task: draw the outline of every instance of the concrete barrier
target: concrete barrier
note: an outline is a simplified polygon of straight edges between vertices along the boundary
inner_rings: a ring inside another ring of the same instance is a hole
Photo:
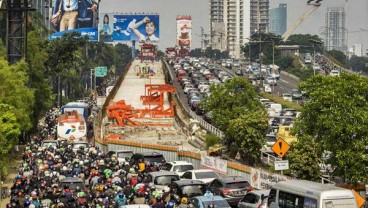
[[[285,72],[286,71],[282,71],[281,70],[280,75],[288,77],[298,82],[300,82],[300,78],[292,74]]]

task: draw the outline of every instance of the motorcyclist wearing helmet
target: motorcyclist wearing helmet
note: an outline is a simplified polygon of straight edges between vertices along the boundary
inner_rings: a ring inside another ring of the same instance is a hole
[[[115,205],[114,203],[114,208],[118,208],[124,205],[127,205],[127,200],[123,192],[119,192],[115,198],[114,199]]]

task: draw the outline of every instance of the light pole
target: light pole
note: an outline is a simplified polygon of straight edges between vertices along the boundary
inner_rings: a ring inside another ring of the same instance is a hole
[[[312,41],[313,53],[313,71],[315,76],[315,65],[314,67],[315,63],[315,44],[322,44],[322,42],[318,40],[310,39],[309,40],[311,43]]]

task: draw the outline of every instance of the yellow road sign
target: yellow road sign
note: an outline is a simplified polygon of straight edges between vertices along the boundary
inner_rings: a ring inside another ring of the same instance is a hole
[[[281,138],[278,138],[278,139],[274,144],[271,149],[273,149],[271,150],[275,153],[280,157],[283,157],[289,149],[290,147],[290,145]]]

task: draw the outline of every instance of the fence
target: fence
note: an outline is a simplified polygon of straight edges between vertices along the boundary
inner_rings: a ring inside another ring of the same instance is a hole
[[[204,120],[194,112],[191,110],[185,107],[185,106],[180,98],[178,93],[175,94],[176,98],[176,99],[181,109],[183,109],[184,113],[189,117],[198,121],[200,126],[213,134],[214,134],[220,138],[222,138],[224,137],[224,133],[223,132]],[[169,64],[165,61],[163,61],[163,69],[168,83],[172,83],[175,77],[170,69],[170,68]]]
[[[160,152],[164,156],[167,161],[178,161],[178,160],[191,162],[194,165],[195,169],[203,168],[201,161],[202,161],[202,157],[200,153],[197,153],[185,151],[181,151],[175,147],[161,145],[140,143],[138,142],[132,142],[112,139],[102,140],[95,138],[95,145],[105,152],[124,149],[131,150],[136,153],[145,152]],[[226,161],[227,166],[225,175],[230,176],[240,176],[248,180],[250,184],[254,187],[259,189],[264,188],[268,188],[275,183],[279,181],[286,180],[291,180],[291,178],[286,176],[267,172],[263,170],[250,167],[236,162],[230,161]]]

